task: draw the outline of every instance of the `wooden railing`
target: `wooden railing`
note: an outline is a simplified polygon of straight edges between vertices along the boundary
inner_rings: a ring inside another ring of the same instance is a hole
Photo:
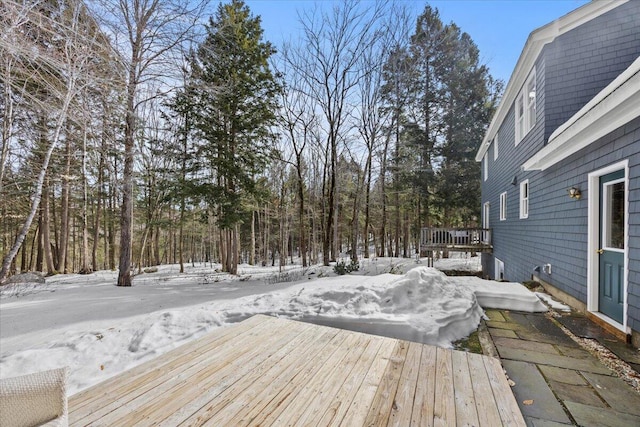
[[[421,250],[442,250],[447,249],[451,251],[467,251],[469,250],[481,252],[491,252],[492,248],[491,229],[479,228],[422,228],[421,233]]]

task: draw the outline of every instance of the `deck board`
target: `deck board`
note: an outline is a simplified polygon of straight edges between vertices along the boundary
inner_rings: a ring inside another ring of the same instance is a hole
[[[498,360],[400,340],[259,315],[231,327],[219,329],[69,398],[69,419],[72,426],[95,425],[213,425],[263,426],[306,425],[314,426],[407,425],[426,426],[437,425],[524,426],[525,424]]]

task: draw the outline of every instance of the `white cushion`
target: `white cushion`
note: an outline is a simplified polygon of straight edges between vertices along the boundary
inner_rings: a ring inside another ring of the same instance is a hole
[[[44,425],[64,427],[68,426],[68,414],[66,390],[66,384],[69,371],[67,367],[53,370],[40,372],[18,377],[4,379],[0,380],[0,426],[7,427],[27,427]]]

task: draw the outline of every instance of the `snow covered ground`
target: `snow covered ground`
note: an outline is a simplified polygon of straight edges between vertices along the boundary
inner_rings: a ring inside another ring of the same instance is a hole
[[[362,261],[360,270],[350,275],[336,276],[331,267],[316,266],[304,269],[294,265],[279,271],[278,267],[257,267],[242,265],[238,277],[222,273],[209,265],[187,266],[185,274],[180,274],[177,265],[159,267],[157,272],[136,276],[131,288],[115,288],[116,272],[102,271],[87,275],[61,275],[49,278],[44,285],[6,285],[0,292],[0,377],[9,377],[64,366],[71,366],[70,395],[216,329],[235,323],[256,314],[273,315],[448,347],[475,331],[485,308],[500,308],[528,311],[545,311],[545,307],[536,296],[520,284],[488,281],[475,277],[448,277],[439,271],[407,259],[378,258]],[[436,260],[436,267],[443,270],[479,270],[479,257]]]

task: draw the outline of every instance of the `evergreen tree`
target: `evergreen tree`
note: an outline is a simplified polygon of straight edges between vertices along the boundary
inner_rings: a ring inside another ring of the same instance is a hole
[[[408,208],[418,215],[412,227],[417,232],[423,225],[450,226],[470,226],[474,216],[478,216],[479,202],[479,166],[473,157],[489,122],[501,88],[501,82],[495,82],[489,74],[487,67],[480,63],[478,48],[468,34],[464,33],[454,23],[446,24],[442,22],[437,9],[427,6],[416,21],[415,32],[411,37],[408,49],[393,49],[384,67],[383,108],[392,110],[388,139],[396,144],[390,157],[393,183],[393,203],[395,210],[393,217],[394,253],[399,254],[399,243],[401,239],[406,248],[406,222]],[[386,214],[383,208],[383,223]]]
[[[436,199],[443,217],[443,225],[450,226],[468,225],[472,218],[479,215],[480,199],[480,166],[474,159],[475,152],[481,142],[496,105],[495,100],[492,96],[494,84],[486,66],[480,64],[478,48],[468,34],[461,31],[454,23],[445,26],[447,46],[446,72],[443,76],[444,97],[443,118],[443,129],[444,139],[438,151],[441,161],[436,187]]]
[[[249,9],[242,1],[234,0],[228,4],[220,5],[215,16],[210,19],[206,29],[206,38],[199,46],[192,62],[193,75],[192,88],[195,98],[194,124],[198,131],[201,142],[199,154],[206,177],[198,183],[201,194],[213,210],[218,226],[221,230],[220,249],[223,269],[233,274],[237,272],[238,256],[238,226],[247,216],[246,202],[259,194],[254,177],[262,171],[274,146],[274,135],[271,128],[275,124],[276,98],[279,85],[269,66],[269,58],[276,52],[270,43],[262,41],[261,18],[252,16]]]

